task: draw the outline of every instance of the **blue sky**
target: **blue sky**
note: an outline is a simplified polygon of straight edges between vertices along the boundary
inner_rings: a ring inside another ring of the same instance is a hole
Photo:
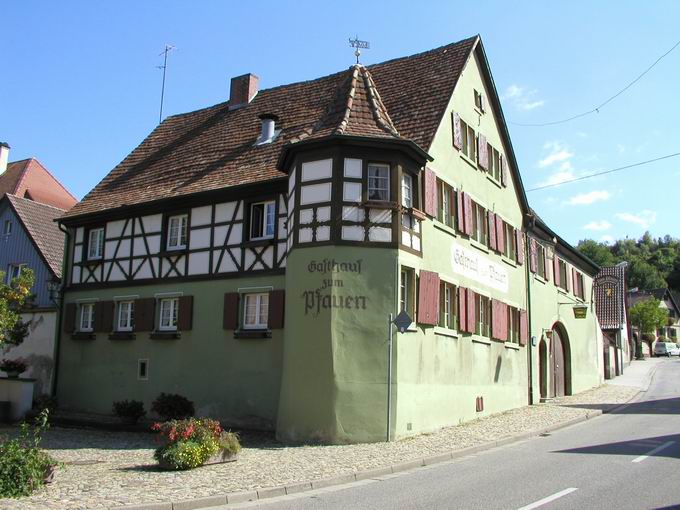
[[[164,113],[168,115],[193,110],[227,100],[230,77],[249,72],[259,75],[262,88],[318,77],[343,69],[354,61],[346,39],[356,34],[372,43],[362,61],[368,64],[423,51],[479,33],[483,39],[527,190],[550,181],[614,168],[680,151],[680,100],[680,47],[670,54],[633,87],[599,113],[557,126],[523,127],[516,124],[550,122],[594,108],[625,85],[679,40],[680,2],[578,2],[500,2],[281,2],[181,2],[175,1],[41,2],[14,1],[3,6],[3,28],[0,33],[4,72],[0,81],[0,139],[12,145],[10,160],[36,156],[78,197],[83,196],[157,125],[161,78],[159,54],[167,42],[178,48],[170,57]],[[572,243],[584,238],[606,239],[640,236],[647,228],[655,236],[680,236],[677,201],[680,188],[680,161],[679,157],[599,178],[528,193],[530,203],[555,230]]]

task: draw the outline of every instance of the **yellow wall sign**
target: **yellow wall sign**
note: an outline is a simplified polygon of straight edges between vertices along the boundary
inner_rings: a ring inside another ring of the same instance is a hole
[[[587,307],[585,306],[575,306],[573,307],[574,317],[576,319],[585,319],[587,315]]]

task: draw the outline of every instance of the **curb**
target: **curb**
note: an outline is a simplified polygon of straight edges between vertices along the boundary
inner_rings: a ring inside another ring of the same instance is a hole
[[[112,510],[194,510],[211,507],[261,500],[288,495],[360,481],[403,472],[422,467],[435,465],[517,442],[561,429],[607,414],[614,413],[631,405],[645,390],[640,390],[625,403],[606,410],[596,410],[588,411],[585,415],[539,429],[535,429],[504,438],[469,447],[463,448],[391,465],[314,481],[300,482],[283,486],[270,487],[249,491],[234,492],[195,499],[127,506],[108,507]]]

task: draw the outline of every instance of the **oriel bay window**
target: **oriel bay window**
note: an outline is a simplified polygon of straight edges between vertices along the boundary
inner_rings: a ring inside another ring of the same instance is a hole
[[[380,164],[370,163],[368,166],[368,174],[367,195],[368,201],[390,201],[390,167],[386,164]]]
[[[188,214],[180,214],[171,216],[167,219],[167,239],[166,248],[169,250],[179,250],[187,248]]]
[[[103,257],[104,241],[104,227],[99,227],[97,228],[93,228],[88,231],[87,242],[87,260],[93,260],[100,259]]]
[[[271,239],[275,237],[276,213],[275,201],[265,201],[251,204],[250,209],[250,240],[256,240]]]

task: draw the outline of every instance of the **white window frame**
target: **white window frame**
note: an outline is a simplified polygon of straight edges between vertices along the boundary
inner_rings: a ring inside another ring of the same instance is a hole
[[[400,283],[399,306],[399,310],[400,312],[405,310],[414,322],[415,320],[415,288],[416,284],[415,271],[413,268],[402,266],[400,272]]]
[[[404,172],[401,176],[402,207],[411,208],[413,207],[413,178],[409,173]]]
[[[94,313],[95,303],[92,302],[88,303],[81,303],[79,306],[79,314],[78,331],[83,332],[93,332],[94,322]],[[87,315],[84,311],[88,310]]]
[[[168,217],[167,224],[167,239],[166,246],[167,250],[181,250],[187,248],[188,236],[188,214],[179,214]],[[173,223],[178,223],[173,234]]]
[[[179,301],[179,297],[171,297],[167,298],[159,298],[158,331],[177,331],[178,307]],[[166,317],[164,317],[164,308],[169,307],[167,318],[170,321],[165,321]]]
[[[368,201],[386,202],[390,201],[390,182],[391,170],[389,164],[371,163],[368,164],[367,189],[367,197]],[[379,196],[376,198],[371,197],[375,194]],[[376,171],[375,175],[371,175],[372,171]]]
[[[461,119],[461,126],[462,144],[461,151],[463,155],[476,164],[477,152],[477,139],[475,131],[471,126]]]
[[[97,260],[103,258],[104,246],[104,227],[91,228],[88,233],[87,258],[89,260]],[[95,238],[93,241],[93,237]]]
[[[250,240],[257,240],[270,239],[274,238],[276,229],[276,206],[275,201],[263,201],[250,204],[250,227],[249,231],[250,235]],[[261,233],[260,235],[254,235],[253,229],[256,225],[254,221],[254,208],[262,205],[262,213],[261,220],[257,225]]]
[[[485,208],[473,201],[472,203],[473,215],[473,232],[472,239],[481,244],[486,245],[488,240],[488,225],[487,212]]]
[[[4,223],[3,232],[4,235],[8,236],[12,233],[13,223],[10,219],[6,219]]]
[[[242,324],[243,329],[251,330],[255,329],[259,330],[268,328],[269,303],[269,292],[259,292],[257,293],[248,293],[243,295],[243,309]],[[254,313],[252,316],[252,321],[249,317],[249,312],[253,306],[254,308]]]
[[[439,326],[445,328],[453,330],[457,330],[457,313],[456,286],[448,282],[442,280],[440,284],[440,317]]]
[[[490,308],[491,300],[487,297],[480,294],[476,294],[475,299],[475,309],[476,329],[475,333],[480,336],[489,338],[491,335],[491,322],[490,318],[491,313]]]
[[[134,300],[122,300],[117,302],[117,309],[116,330],[122,332],[131,332],[134,328]]]
[[[23,268],[27,266],[24,262],[19,264],[9,264],[8,267],[6,277],[6,285],[10,285],[13,279],[19,277]]]

